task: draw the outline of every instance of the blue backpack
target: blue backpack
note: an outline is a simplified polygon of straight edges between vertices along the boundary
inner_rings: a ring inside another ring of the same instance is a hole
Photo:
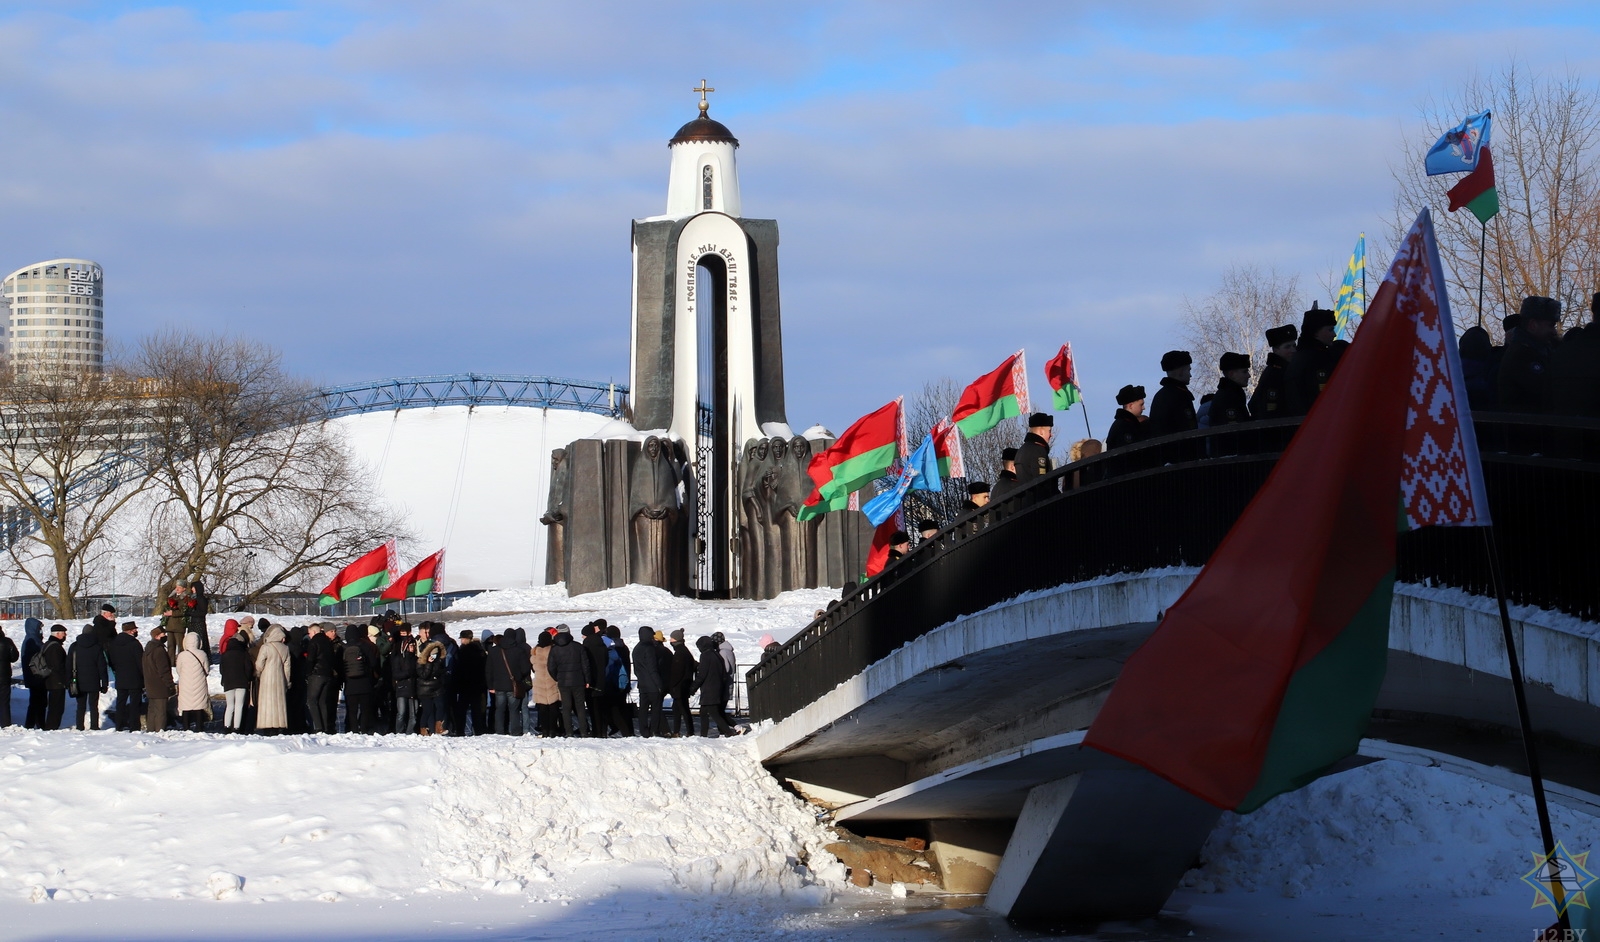
[[[607,654],[606,677],[607,686],[624,693],[630,691],[630,680],[628,672],[622,661],[618,646],[611,639],[607,639]]]

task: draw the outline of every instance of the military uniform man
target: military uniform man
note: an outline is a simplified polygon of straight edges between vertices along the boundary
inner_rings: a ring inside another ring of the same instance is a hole
[[[1222,374],[1210,410],[1210,423],[1212,427],[1248,421],[1252,418],[1245,396],[1245,389],[1248,384],[1250,368],[1250,357],[1246,354],[1228,352],[1221,355],[1219,367]]]
[[[1264,333],[1270,350],[1265,367],[1248,402],[1248,409],[1253,418],[1261,420],[1280,418],[1285,415],[1285,371],[1294,353],[1297,336],[1296,328],[1291,324],[1269,329]]]
[[[1336,321],[1333,311],[1321,309],[1313,301],[1313,307],[1304,313],[1296,350],[1285,371],[1285,415],[1298,416],[1307,414],[1317,398],[1325,388],[1337,363],[1337,355],[1333,348]]]
[[[990,498],[991,488],[987,482],[979,481],[974,481],[967,484],[968,498],[964,501],[962,506],[963,512],[970,512],[981,508],[987,505]]]
[[[1146,439],[1148,434],[1146,425],[1147,421],[1143,413],[1146,400],[1146,392],[1143,386],[1126,385],[1119,390],[1116,399],[1119,407],[1106,437],[1106,449],[1111,449],[1135,444]]]
[[[1519,313],[1519,323],[1507,341],[1498,376],[1499,409],[1506,412],[1527,413],[1549,412],[1548,392],[1549,365],[1556,327],[1560,314],[1560,303],[1554,299],[1538,296],[1530,296],[1523,299]]]
[[[1169,351],[1161,358],[1161,368],[1166,374],[1151,404],[1148,429],[1151,438],[1193,430],[1198,427],[1193,394],[1188,388],[1192,369],[1192,357],[1187,351]]]
[[[1018,488],[1025,488],[1054,469],[1049,454],[1050,438],[1053,433],[1053,415],[1036,411],[1028,419],[1028,431],[1021,446],[1016,449],[1015,463]]]
[[[1007,447],[1001,451],[1001,468],[992,491],[991,499],[998,500],[1003,499],[1007,494],[1016,489],[1018,480],[1015,468],[1015,461],[1017,449],[1013,447]]]

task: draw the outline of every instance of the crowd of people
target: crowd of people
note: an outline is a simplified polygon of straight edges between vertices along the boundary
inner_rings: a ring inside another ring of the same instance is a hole
[[[461,628],[453,639],[441,622],[408,623],[392,612],[358,625],[319,623],[289,628],[250,616],[227,620],[214,655],[223,690],[221,732],[267,734],[338,732],[342,696],[344,733],[460,736],[488,734],[593,737],[619,736],[672,737],[695,735],[691,701],[699,697],[699,736],[740,734],[727,713],[737,669],[733,646],[720,632],[697,638],[692,652],[681,629],[667,636],[645,625],[630,649],[619,628],[600,618],[582,627],[577,638],[565,623],[543,628],[530,640],[520,627],[498,634]],[[76,701],[76,729],[101,729],[101,699],[114,685],[117,696],[106,712],[118,731],[206,730],[217,723],[208,674],[213,663],[205,633],[191,628],[204,617],[204,605],[170,605],[142,644],[135,621],[115,622],[116,610],[108,604],[69,645],[66,626],[27,618],[21,648],[0,629],[0,667],[9,681],[18,662],[28,698],[24,727],[51,730],[62,728],[68,695]],[[7,693],[0,726],[12,723]],[[176,600],[194,598],[187,585]]]

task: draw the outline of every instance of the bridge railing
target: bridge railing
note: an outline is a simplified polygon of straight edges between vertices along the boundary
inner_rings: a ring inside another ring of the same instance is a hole
[[[788,716],[902,645],[946,623],[1025,593],[1114,574],[1203,565],[1271,471],[1299,423],[1290,419],[1198,430],[1116,450],[1063,467],[1029,487],[959,519],[872,580],[847,590],[841,600],[748,674],[752,714],[755,720]],[[1591,533],[1600,517],[1600,421],[1484,414],[1475,416],[1489,497],[1512,600],[1600,621],[1600,554]],[[1493,593],[1480,529],[1436,528],[1405,534],[1399,543],[1398,576],[1402,581],[1458,587],[1477,594]],[[1292,539],[1295,521],[1284,520],[1285,540]]]

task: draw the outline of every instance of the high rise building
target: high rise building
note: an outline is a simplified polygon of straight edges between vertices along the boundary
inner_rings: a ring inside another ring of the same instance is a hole
[[[0,342],[0,349],[19,373],[53,370],[79,371],[104,369],[105,346],[103,300],[103,270],[98,263],[85,259],[63,258],[36,263],[14,271],[0,282],[0,302],[5,308],[5,336]]]

